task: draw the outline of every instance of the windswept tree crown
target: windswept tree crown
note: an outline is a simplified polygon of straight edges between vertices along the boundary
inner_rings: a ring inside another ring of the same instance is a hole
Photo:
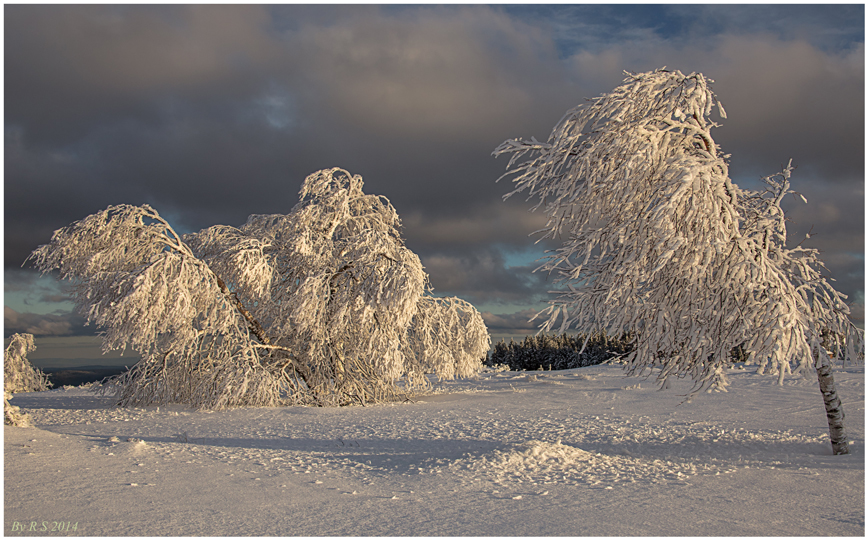
[[[174,402],[209,408],[249,405],[274,405],[288,402],[333,405],[383,400],[427,383],[426,373],[436,372],[442,379],[476,374],[490,343],[481,315],[463,299],[433,297],[420,259],[404,245],[399,217],[387,198],[363,193],[362,177],[338,168],[317,171],[305,179],[298,204],[288,214],[252,215],[241,228],[219,225],[181,237],[151,206],[115,205],[55,232],[50,243],[39,247],[31,257],[42,271],[58,269],[61,277],[75,282],[74,299],[89,321],[105,328],[104,349],[132,347],[142,355],[141,361],[109,386],[122,406]]]
[[[727,115],[709,86],[713,81],[698,73],[663,70],[628,75],[621,86],[567,112],[544,143],[536,140],[508,139],[493,154],[512,154],[505,176],[511,176],[516,188],[505,197],[525,192],[549,218],[541,237],[563,239],[562,247],[549,254],[539,270],[552,273],[565,287],[541,314],[547,318],[543,329],[603,330],[614,335],[634,331],[636,349],[626,357],[631,374],[659,367],[658,378],[663,385],[669,376],[691,376],[698,388],[726,388],[725,367],[731,350],[740,345],[762,369],[783,375],[813,366],[812,347],[849,345],[853,356],[860,337],[849,319],[845,296],[833,289],[821,272],[825,270],[816,250],[786,246],[786,227],[781,201],[790,191],[791,164],[765,180],[766,190],[741,190],[728,176],[727,158],[712,136],[714,109],[725,119]]]

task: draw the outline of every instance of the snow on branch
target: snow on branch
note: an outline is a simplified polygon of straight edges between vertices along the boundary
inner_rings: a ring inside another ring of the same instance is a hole
[[[42,271],[58,269],[62,278],[73,280],[75,300],[88,320],[105,329],[104,349],[131,347],[142,354],[142,361],[108,386],[123,406],[178,402],[205,408],[292,403],[338,405],[388,400],[422,382],[417,373],[437,372],[441,377],[468,376],[479,370],[489,338],[479,315],[468,303],[430,299],[428,278],[417,255],[404,246],[397,213],[386,198],[363,193],[361,177],[337,168],[314,172],[303,183],[298,202],[287,215],[252,215],[241,228],[219,225],[181,237],[149,206],[113,206],[56,232],[50,243],[35,250],[31,258]],[[441,355],[411,344],[412,326],[422,320],[439,320]],[[442,316],[466,324],[450,324],[431,315],[443,301]],[[396,381],[412,371],[404,390]]]
[[[435,371],[440,379],[452,379],[456,377],[469,377],[478,373],[480,361],[487,355],[490,344],[490,337],[481,315],[475,308],[466,301],[456,298],[437,298],[428,296],[420,298],[417,311],[410,329],[411,350],[415,353],[415,375],[420,378],[425,373]]]
[[[506,197],[526,192],[549,217],[541,238],[562,239],[563,246],[550,253],[539,270],[549,272],[566,287],[543,313],[545,331],[577,328],[587,332],[601,329],[613,335],[634,332],[636,347],[627,358],[630,373],[639,374],[654,368],[662,385],[671,376],[692,378],[700,389],[726,389],[724,366],[732,349],[742,344],[762,369],[782,374],[812,366],[810,345],[824,337],[851,343],[854,330],[842,297],[824,278],[816,251],[785,247],[786,229],[780,201],[789,191],[790,168],[765,179],[769,187],[765,192],[742,191],[728,176],[727,157],[711,136],[713,108],[726,115],[703,74],[659,70],[629,75],[617,89],[569,111],[554,128],[547,142],[507,140],[493,154],[512,154],[506,174],[516,186]]]
[[[34,335],[26,333],[16,333],[10,336],[10,341],[4,352],[4,424],[19,427],[28,427],[30,423],[29,415],[21,412],[19,407],[13,405],[9,402],[13,393],[26,392],[35,392],[48,390],[51,385],[46,375],[40,370],[34,367],[27,359],[27,354],[35,350]]]
[[[46,391],[51,385],[46,375],[28,361],[27,355],[36,349],[33,335],[26,333],[15,333],[10,338],[9,343],[4,352],[4,391],[10,393]]]

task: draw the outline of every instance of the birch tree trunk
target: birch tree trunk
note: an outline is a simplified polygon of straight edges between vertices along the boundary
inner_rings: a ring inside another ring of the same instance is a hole
[[[843,422],[845,415],[836,388],[831,363],[827,355],[816,343],[812,348],[820,389],[823,396],[829,427],[830,437],[833,453],[835,455],[849,454],[849,443],[845,431]]]

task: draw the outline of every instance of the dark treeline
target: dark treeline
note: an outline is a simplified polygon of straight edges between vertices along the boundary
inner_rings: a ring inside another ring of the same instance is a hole
[[[511,370],[554,370],[569,369],[599,364],[611,358],[628,353],[632,351],[629,336],[625,335],[618,337],[609,336],[604,333],[590,334],[589,340],[587,334],[567,335],[568,334],[527,336],[522,342],[504,341],[497,342],[487,361],[488,366],[500,364],[509,366]],[[588,343],[579,355],[587,338]]]

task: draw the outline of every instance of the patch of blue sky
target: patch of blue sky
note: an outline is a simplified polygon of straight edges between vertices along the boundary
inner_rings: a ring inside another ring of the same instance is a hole
[[[503,11],[525,21],[549,27],[561,58],[567,58],[580,51],[598,51],[616,43],[652,37],[666,38],[679,35],[684,32],[683,16],[671,13],[667,6],[655,5],[526,5],[504,6]]]
[[[271,84],[263,94],[254,100],[251,106],[252,113],[270,127],[277,130],[287,130],[291,128],[295,125],[297,115],[295,109],[294,99],[291,93],[285,88],[276,84]]]
[[[676,42],[683,39],[708,38],[723,34],[762,33],[772,34],[781,39],[805,39],[822,50],[831,51],[847,50],[859,43],[864,43],[864,4],[834,5],[825,4],[781,5],[732,5],[728,4],[694,5],[615,4],[559,5],[511,5],[500,8],[506,13],[528,22],[549,27],[560,56],[566,58],[582,51],[597,52],[612,45],[632,41],[658,40]]]
[[[176,208],[171,205],[161,201],[152,196],[146,197],[146,204],[150,205],[172,228],[177,234],[181,236],[195,232],[199,231],[191,227],[186,216],[185,212]]]
[[[50,274],[33,276],[27,283],[20,283],[16,280],[5,280],[4,295],[4,305],[20,313],[31,313],[41,315],[63,313],[68,313],[73,310],[74,304],[70,299],[63,286],[57,279]]]
[[[504,266],[507,268],[520,267],[530,267],[532,270],[542,264],[541,258],[545,257],[545,249],[539,245],[533,244],[523,248],[517,249],[504,246],[497,246],[504,259]]]
[[[848,274],[851,277],[860,277],[864,278],[865,272],[864,273],[865,252],[845,252],[845,254],[855,260],[863,262],[861,266]],[[864,303],[864,290],[860,291],[857,291],[856,296],[859,300],[858,299],[859,303]]]

